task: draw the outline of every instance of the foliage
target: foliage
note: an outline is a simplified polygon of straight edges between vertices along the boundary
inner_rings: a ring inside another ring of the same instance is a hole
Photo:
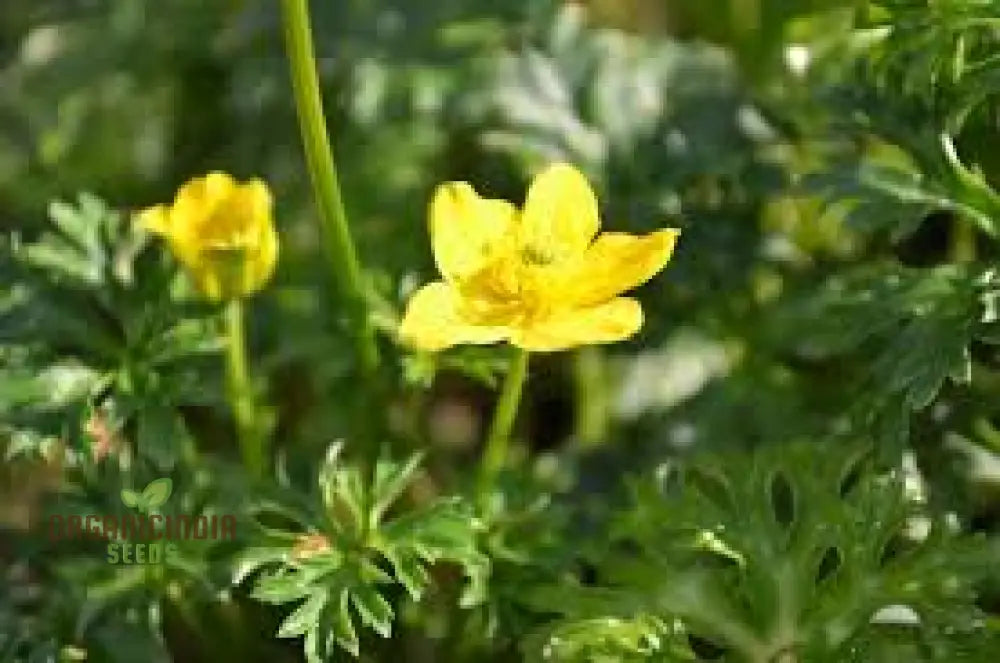
[[[573,651],[594,640],[603,643],[609,638],[593,622],[619,627],[620,652],[666,655],[673,622],[709,641],[726,653],[726,660],[772,661],[785,652],[798,661],[841,661],[858,652],[858,640],[879,641],[885,629],[877,616],[892,609],[914,615],[922,645],[932,652],[927,660],[954,660],[974,637],[996,641],[997,633],[988,633],[973,602],[974,588],[994,551],[957,533],[955,524],[930,519],[925,508],[905,496],[902,474],[872,472],[869,450],[857,445],[821,450],[802,444],[767,448],[754,455],[707,456],[689,464],[660,466],[653,477],[635,484],[627,509],[611,514],[611,539],[598,541],[588,549],[597,579],[584,585],[541,588],[534,593],[537,608],[567,614],[570,620],[550,636],[545,648]],[[962,639],[951,638],[957,627],[966,634]],[[630,638],[622,637],[628,627],[636,633]],[[548,656],[554,660],[578,660],[572,657]]]
[[[1000,657],[1000,493],[999,164],[996,150],[1000,9],[990,0],[871,0],[859,2],[756,0],[489,3],[477,0],[310,3],[324,102],[347,214],[364,270],[366,321],[376,329],[380,366],[366,371],[350,338],[357,311],[327,277],[283,50],[280,2],[87,3],[47,0],[0,7],[0,521],[0,661],[266,660],[654,662],[992,661]],[[487,346],[420,354],[399,342],[403,303],[438,273],[427,237],[427,202],[441,181],[467,181],[485,196],[521,202],[527,183],[554,160],[575,164],[598,192],[602,230],[638,234],[673,226],[683,230],[668,269],[634,292],[644,311],[643,329],[625,344],[530,356],[527,380],[502,469],[485,488],[479,464],[495,404],[521,366],[507,348]],[[247,361],[238,401],[257,417],[248,428],[233,400],[233,309],[205,300],[163,243],[134,223],[135,211],[169,199],[181,183],[211,170],[264,179],[273,192],[280,249],[277,273],[245,306]],[[108,547],[125,542],[101,521],[98,538],[53,536],[51,518],[235,518],[234,535],[181,540],[157,563],[110,562]],[[247,431],[267,438],[264,475],[241,466],[238,438]]]
[[[353,612],[363,624],[385,638],[391,637],[394,610],[379,586],[399,584],[414,601],[419,601],[430,584],[428,565],[446,561],[460,565],[470,580],[460,602],[467,608],[481,601],[489,562],[476,548],[475,516],[456,500],[441,500],[388,521],[385,517],[411,481],[420,461],[416,455],[403,464],[381,459],[375,464],[369,485],[357,466],[345,465],[341,459],[341,444],[331,446],[318,481],[323,505],[303,513],[269,504],[261,504],[258,521],[276,512],[302,527],[299,534],[262,527],[265,543],[248,548],[240,556],[234,581],[238,583],[251,573],[269,566],[254,582],[253,596],[258,600],[279,605],[302,601],[282,623],[277,636],[289,639],[304,635],[306,658],[310,661],[326,660],[338,645],[358,657],[360,646]]]
[[[1,318],[4,351],[10,358],[4,368],[5,397],[3,407],[11,432],[25,427],[34,432],[59,436],[79,448],[83,446],[83,422],[95,412],[110,419],[108,435],[127,424],[134,427],[138,452],[167,468],[175,461],[185,431],[175,408],[211,399],[211,390],[202,388],[207,378],[206,363],[220,348],[213,321],[198,303],[174,298],[174,269],[122,217],[93,196],[83,194],[76,207],[58,201],[49,208],[54,227],[34,242],[23,243],[15,237],[4,252],[3,268],[11,285],[6,294]]]

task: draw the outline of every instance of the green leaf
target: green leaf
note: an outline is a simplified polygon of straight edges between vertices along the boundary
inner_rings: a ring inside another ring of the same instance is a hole
[[[28,367],[6,366],[0,368],[0,412],[26,408],[37,411],[56,411],[86,400],[101,385],[103,375],[87,367],[72,363],[58,363],[40,369]]]
[[[336,642],[355,657],[360,656],[360,643],[351,618],[349,607],[349,592],[346,588],[341,590],[338,605],[334,608],[335,612],[331,626]]]
[[[45,235],[40,242],[27,246],[23,249],[22,258],[27,265],[47,272],[56,273],[88,285],[101,285],[102,279],[101,266],[90,261],[88,256],[81,255],[75,247],[62,238],[50,235]]]
[[[608,618],[586,619],[564,623],[525,641],[522,646],[528,661],[547,661],[555,663],[591,663],[599,661],[613,661],[624,663],[646,661],[664,663],[701,660],[690,650],[685,630],[676,626],[670,628],[661,620],[650,615],[641,615],[632,619]]]
[[[410,483],[414,474],[422,461],[423,454],[413,454],[405,463],[399,464],[385,458],[380,458],[376,463],[374,472],[373,495],[373,502],[369,518],[371,526],[377,526],[388,509]]]
[[[326,659],[324,652],[325,648],[320,635],[321,632],[320,627],[316,626],[307,631],[304,643],[304,650],[306,657],[307,663],[323,663]]]
[[[966,381],[971,370],[969,348],[972,323],[971,315],[958,317],[926,317],[914,319],[901,330],[887,350],[879,357],[872,370],[877,380],[891,391],[905,393],[907,404],[914,410],[923,409],[931,403],[946,379]]]
[[[364,530],[367,495],[360,469],[342,463],[340,457],[344,441],[337,441],[328,448],[324,462],[319,473],[318,480],[325,508],[335,526],[341,531],[350,536],[355,536]]]
[[[287,561],[290,552],[286,548],[268,547],[251,547],[243,550],[238,554],[234,562],[232,582],[237,585],[242,583],[249,575],[266,565]]]
[[[900,397],[911,411],[923,409],[931,403],[947,379],[967,383],[971,368],[970,345],[982,313],[982,291],[977,270],[948,265],[928,270],[904,269],[888,265],[871,265],[831,277],[818,292],[814,289],[786,301],[772,318],[773,326],[794,345],[797,354],[809,358],[851,357],[857,364],[857,381],[863,385],[867,397],[856,399],[855,408],[870,417],[888,407]]]
[[[480,601],[484,595],[490,560],[477,549],[477,522],[471,509],[458,499],[441,500],[426,508],[403,513],[388,523],[372,516],[369,529],[360,518],[369,497],[378,493],[383,510],[401,493],[419,463],[415,455],[402,464],[383,458],[371,475],[372,486],[365,486],[363,473],[352,463],[341,461],[339,444],[332,446],[319,476],[323,503],[310,509],[291,494],[286,503],[269,499],[250,505],[251,512],[297,514],[286,521],[296,531],[280,531],[263,526],[268,544],[249,548],[238,555],[234,580],[237,584],[260,567],[276,565],[276,569],[262,574],[255,585],[252,598],[277,605],[315,596],[337,597],[321,607],[312,599],[297,607],[282,633],[286,636],[306,634],[306,657],[314,657],[325,641],[327,648],[341,647],[357,656],[360,648],[356,620],[385,638],[391,637],[395,612],[380,588],[400,583],[414,599],[420,599],[431,579],[424,563],[449,561],[462,569],[469,580],[460,605],[467,606]],[[331,544],[327,550],[310,552],[299,545],[321,532]],[[321,629],[313,635],[308,620],[314,617],[331,630],[326,642]]]
[[[678,620],[684,627],[743,658],[775,658],[781,648],[794,644],[803,661],[838,661],[871,631],[870,617],[885,606],[907,605],[918,613],[926,626],[947,627],[950,614],[975,612],[973,586],[988,574],[986,560],[993,552],[978,539],[961,535],[907,496],[900,473],[877,468],[870,449],[862,445],[800,444],[769,445],[751,453],[704,454],[682,465],[666,466],[648,480],[634,484],[631,510],[614,514],[608,530],[600,532],[586,557],[596,570],[596,581],[534,589],[530,601],[537,610],[563,612],[570,630],[597,618],[631,621],[649,614],[668,624]],[[782,622],[795,642],[756,643],[740,634],[775,631]],[[922,521],[931,528],[925,536],[911,533],[913,523]],[[584,628],[574,636],[584,646],[593,630]]]
[[[360,614],[363,623],[371,627],[385,639],[391,636],[393,612],[389,603],[370,585],[360,585],[351,589],[351,601]]]
[[[278,633],[278,638],[290,638],[302,635],[318,626],[319,619],[328,599],[328,592],[321,590],[317,590],[310,594],[309,598],[281,623]]]
[[[426,587],[430,581],[429,575],[420,560],[418,555],[405,550],[387,549],[385,555],[393,569],[396,579],[402,584],[414,601],[419,601]]]
[[[308,583],[303,581],[297,574],[285,572],[284,573],[264,574],[259,578],[251,595],[256,599],[265,603],[280,604],[298,600],[309,596],[312,591]]]
[[[344,532],[351,536],[356,536],[365,530],[365,517],[366,493],[362,476],[357,467],[339,467],[329,475],[327,483],[322,486],[325,507],[333,523]]]
[[[70,239],[81,249],[91,254],[99,253],[101,246],[101,227],[103,223],[110,222],[110,218],[114,215],[99,198],[87,193],[81,193],[78,198],[78,205],[74,206],[58,201],[52,202],[49,207],[49,215],[54,224],[66,238]]]
[[[411,545],[416,545],[433,559],[467,551],[475,548],[474,538],[478,523],[474,514],[461,503],[455,500],[443,499],[423,509],[404,514],[385,525],[383,530],[387,538],[396,543],[406,542]]]

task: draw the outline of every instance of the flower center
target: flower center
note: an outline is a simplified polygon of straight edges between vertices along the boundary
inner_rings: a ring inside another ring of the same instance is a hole
[[[525,264],[531,266],[543,266],[551,264],[555,260],[555,256],[550,250],[546,250],[538,247],[528,245],[522,248],[520,252],[520,257]]]

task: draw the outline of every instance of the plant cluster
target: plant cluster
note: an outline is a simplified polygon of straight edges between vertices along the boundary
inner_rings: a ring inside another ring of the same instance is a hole
[[[32,9],[0,9],[0,115],[0,224],[0,638],[0,662],[266,660],[817,663],[1000,660],[1000,314],[999,5],[991,0],[782,1],[524,3],[501,10],[478,0],[408,3],[232,2],[121,3],[93,16],[78,3],[50,0]],[[25,91],[37,85],[58,103],[56,112]],[[51,198],[46,223],[31,220],[34,206]],[[64,188],[98,190],[59,200]],[[143,522],[139,539],[120,524]]]

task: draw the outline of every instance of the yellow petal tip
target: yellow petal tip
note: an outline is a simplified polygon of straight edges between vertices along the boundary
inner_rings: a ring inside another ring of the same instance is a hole
[[[151,207],[141,210],[134,215],[134,223],[139,227],[149,232],[160,234],[164,234],[168,231],[169,225],[168,211],[164,205],[156,205]]]

